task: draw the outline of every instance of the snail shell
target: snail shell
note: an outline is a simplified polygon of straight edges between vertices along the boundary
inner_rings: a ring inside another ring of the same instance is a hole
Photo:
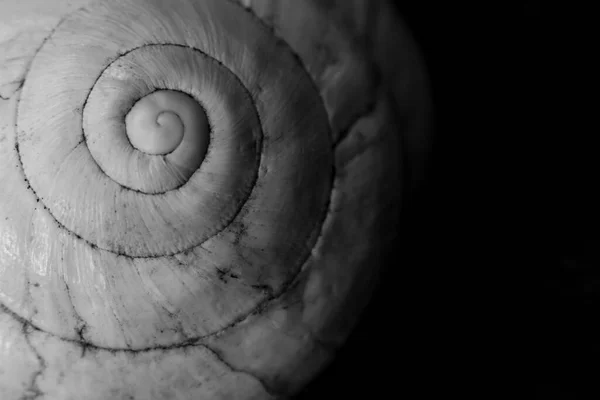
[[[132,0],[2,2],[3,16],[0,20],[0,354],[0,399],[270,399],[293,395],[327,363],[350,332],[368,298],[398,211],[402,161],[413,168],[426,145],[428,100],[423,68],[411,42],[386,1],[334,1]],[[390,50],[400,48],[400,61],[390,56]]]

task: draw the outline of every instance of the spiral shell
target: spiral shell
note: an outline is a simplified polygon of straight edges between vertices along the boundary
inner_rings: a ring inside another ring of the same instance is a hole
[[[392,67],[380,67],[382,44],[367,58],[367,37],[374,44],[382,33],[364,15],[391,26],[388,3],[359,1],[325,5],[310,0],[250,1],[217,0],[84,0],[76,2],[57,1],[52,10],[17,10],[13,13],[45,15],[44,23],[23,29],[29,37],[14,65],[0,55],[0,130],[0,201],[0,398],[60,399],[265,399],[291,395],[313,377],[345,340],[368,296],[398,208],[400,129],[410,130],[413,138],[425,132],[426,97],[414,96],[417,112],[402,106],[404,92],[425,92],[419,61],[411,49],[410,83],[394,81],[397,92],[389,93]]]

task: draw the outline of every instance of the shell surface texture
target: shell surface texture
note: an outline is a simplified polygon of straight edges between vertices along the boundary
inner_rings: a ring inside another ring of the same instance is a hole
[[[329,363],[357,322],[373,288],[392,236],[407,165],[415,162],[425,147],[429,106],[423,66],[409,34],[386,1],[346,0],[101,0],[0,0],[0,399],[88,400],[279,399],[292,397]]]

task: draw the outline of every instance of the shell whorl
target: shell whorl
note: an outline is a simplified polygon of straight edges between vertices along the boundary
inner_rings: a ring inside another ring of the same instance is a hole
[[[113,303],[120,292],[134,293],[128,301],[119,296],[119,311],[100,317],[81,315],[65,324],[38,309],[35,313],[25,307],[20,311],[42,329],[66,338],[77,339],[78,326],[85,320],[87,343],[113,348],[141,349],[183,343],[218,332],[253,311],[260,303],[289,284],[308,257],[318,235],[329,200],[332,177],[332,148],[327,115],[313,83],[290,49],[272,37],[269,31],[232,2],[177,0],[176,13],[165,12],[162,0],[144,2],[144,21],[131,30],[126,22],[139,12],[139,1],[97,3],[68,16],[54,31],[33,60],[20,96],[16,124],[18,153],[24,176],[43,213],[52,219],[62,239],[47,249],[50,265],[60,265],[55,257],[72,256],[71,248],[87,253],[104,278],[102,291],[95,291],[92,302]],[[153,126],[164,111],[170,111],[167,122],[174,124],[174,133],[157,132]],[[222,285],[217,278],[220,270],[239,277],[239,284]],[[80,274],[82,288],[98,287],[97,275]],[[71,296],[77,294],[67,275],[51,267],[51,272],[62,276]],[[146,141],[145,136],[175,135],[173,142]],[[175,277],[167,288],[157,277],[169,273]],[[114,326],[116,334],[105,335],[107,322]],[[84,23],[90,34],[81,34]],[[148,291],[148,286],[157,287],[156,293]],[[78,264],[76,257],[66,264]]]
[[[0,190],[0,399],[39,397],[50,400],[126,398],[163,399],[273,399],[297,393],[332,357],[356,323],[370,295],[395,226],[406,163],[412,168],[425,147],[429,104],[422,64],[410,38],[386,0],[109,0],[7,0],[8,14],[0,13],[0,183],[11,190]]]

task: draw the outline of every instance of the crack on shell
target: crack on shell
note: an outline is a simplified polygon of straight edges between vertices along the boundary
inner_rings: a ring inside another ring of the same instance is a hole
[[[89,327],[87,323],[84,318],[80,315],[75,306],[71,292],[70,287],[66,280],[66,278],[63,273],[62,279],[67,296],[71,305],[72,312],[77,322],[76,321],[75,331],[77,339],[82,343],[86,343],[87,342],[84,336],[86,332]],[[86,347],[82,345],[82,357],[84,356],[86,351]]]
[[[217,278],[222,282],[226,284],[229,282],[229,278],[237,280],[240,279],[240,275],[231,272],[231,268],[227,268],[225,269],[217,267],[215,267],[217,272]]]
[[[47,362],[31,341],[31,334],[36,332],[51,336],[54,336],[36,327],[29,322],[0,303],[0,313],[4,313],[14,319],[21,324],[21,332],[26,343],[32,351],[38,362],[39,366],[31,377],[29,385],[24,394],[19,400],[35,400],[46,394],[38,386],[38,381],[45,372],[48,367]],[[191,346],[199,347],[203,348],[209,352],[223,365],[233,373],[246,375],[256,381],[263,389],[266,393],[275,398],[282,398],[282,395],[277,393],[262,379],[255,374],[243,369],[235,367],[226,361],[220,352],[208,344],[197,341],[193,343],[191,342],[185,346],[166,346],[154,348],[148,351],[167,351],[173,349],[185,349]],[[82,343],[77,341],[61,339],[62,340],[81,347],[82,349],[80,356],[82,358],[89,352],[105,351],[110,354],[125,353],[135,356],[141,352],[129,349],[122,349],[116,350],[93,345],[88,343]],[[85,326],[80,329],[82,332],[82,336],[85,330]]]
[[[21,400],[34,400],[45,394],[40,388],[38,384],[38,380],[44,373],[47,367],[47,363],[40,353],[31,342],[30,336],[33,331],[32,327],[24,322],[20,322],[22,323],[22,328],[21,332],[23,335],[25,341],[30,348],[34,354],[39,364],[38,368],[33,374],[30,381],[29,386],[24,394],[21,398]],[[1,305],[0,306],[0,310],[2,310]]]
[[[0,94],[0,100],[4,100],[6,101],[10,100],[11,97],[23,87],[25,80],[23,79],[19,79],[12,81],[5,84],[2,86],[7,86],[16,84],[17,86],[13,89],[11,93],[5,95],[1,93]]]
[[[243,369],[235,367],[230,363],[226,361],[222,353],[208,344],[201,344],[207,350],[220,362],[224,365],[231,371],[235,373],[243,374],[249,376],[258,382],[267,393],[271,396],[275,398],[281,398],[281,394],[277,393],[275,389],[270,386],[266,381],[255,374]]]

